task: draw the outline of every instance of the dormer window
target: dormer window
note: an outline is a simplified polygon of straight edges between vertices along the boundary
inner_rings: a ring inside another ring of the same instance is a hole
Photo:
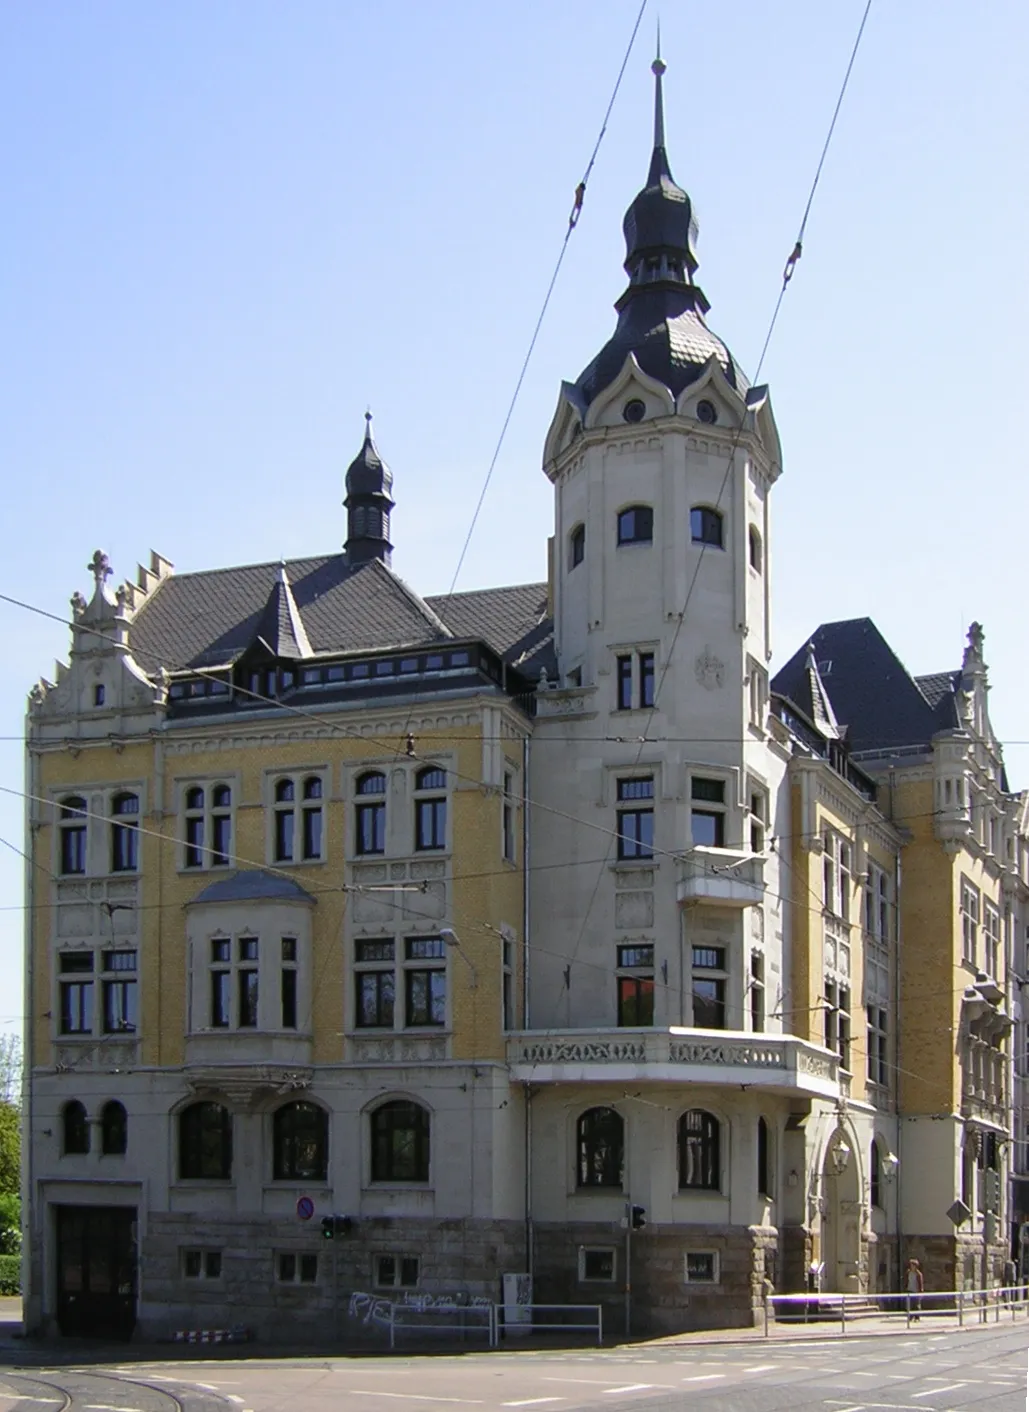
[[[621,546],[636,543],[651,543],[653,539],[653,508],[645,505],[633,505],[619,512],[617,519],[617,544]]]
[[[583,561],[585,554],[586,533],[585,526],[580,524],[573,529],[569,538],[569,568],[573,569]]]
[[[709,547],[724,548],[724,518],[718,510],[704,506],[696,506],[691,509],[690,516],[692,541]]]

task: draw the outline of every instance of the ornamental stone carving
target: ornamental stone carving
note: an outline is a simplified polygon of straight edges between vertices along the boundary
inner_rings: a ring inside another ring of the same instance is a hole
[[[724,1066],[745,1066],[767,1068],[785,1068],[785,1056],[781,1048],[760,1044],[721,1044],[716,1042],[694,1041],[673,1042],[670,1048],[670,1056],[673,1061],[692,1064],[710,1064]]]
[[[705,646],[704,650],[695,660],[695,672],[698,683],[707,690],[713,690],[721,688],[724,684],[725,672],[725,664],[713,654],[709,646]]]

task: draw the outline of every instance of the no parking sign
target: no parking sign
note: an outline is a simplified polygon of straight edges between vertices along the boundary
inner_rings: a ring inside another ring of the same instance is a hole
[[[296,1207],[296,1214],[299,1219],[305,1221],[309,1220],[313,1217],[315,1208],[314,1202],[309,1196],[302,1196],[297,1200]]]

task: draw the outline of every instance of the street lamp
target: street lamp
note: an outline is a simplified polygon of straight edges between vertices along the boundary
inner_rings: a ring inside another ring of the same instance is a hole
[[[450,927],[442,927],[440,931],[440,936],[446,946],[457,952],[468,966],[471,974],[470,987],[475,990],[478,986],[478,971],[464,950],[460,940],[455,931]]]
[[[830,1142],[829,1151],[829,1159],[833,1175],[840,1176],[846,1171],[851,1157],[851,1148],[843,1132],[838,1128]]]

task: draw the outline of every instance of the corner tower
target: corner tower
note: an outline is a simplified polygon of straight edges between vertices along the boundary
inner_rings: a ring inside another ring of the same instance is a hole
[[[347,470],[346,479],[347,540],[343,548],[348,562],[353,568],[377,558],[389,567],[391,562],[392,546],[390,542],[390,513],[395,503],[392,497],[392,474],[377,450],[372,433],[372,416],[370,411],[366,413],[366,430],[362,448]]]

